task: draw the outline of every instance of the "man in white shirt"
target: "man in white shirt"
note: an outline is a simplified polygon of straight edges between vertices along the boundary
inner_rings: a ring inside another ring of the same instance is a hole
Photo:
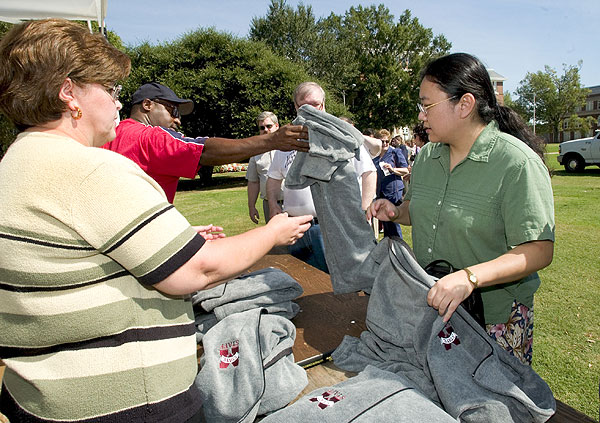
[[[284,184],[283,189],[283,210],[277,202],[269,202],[271,216],[285,211],[291,216],[310,214],[314,216],[311,228],[305,233],[303,238],[288,248],[291,254],[325,272],[329,272],[325,258],[323,240],[311,194],[310,187],[298,190],[287,189]],[[354,164],[362,190],[362,207],[365,211],[375,196],[376,182],[376,170],[366,150],[361,146],[360,160],[354,159]],[[283,180],[296,155],[295,151],[288,152],[276,151],[267,175],[267,195],[268,199],[275,198],[281,189]],[[303,82],[294,90],[294,104],[297,109],[304,104],[308,104],[321,111],[325,111],[325,93],[319,85],[313,82]]]
[[[257,155],[250,158],[246,175],[248,182],[247,193],[249,214],[250,218],[254,223],[258,223],[260,216],[256,206],[256,202],[259,196],[263,201],[263,213],[266,224],[269,220],[270,216],[269,205],[267,197],[266,188],[267,173],[276,150],[272,150],[261,154]],[[276,132],[279,128],[278,119],[274,113],[267,111],[263,111],[257,118],[257,123],[260,135]],[[281,203],[283,196],[281,189],[275,200]]]

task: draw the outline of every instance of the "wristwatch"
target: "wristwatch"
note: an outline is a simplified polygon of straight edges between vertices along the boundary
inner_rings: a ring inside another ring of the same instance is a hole
[[[464,268],[463,270],[467,273],[469,282],[470,282],[473,284],[473,288],[476,289],[478,288],[478,279],[476,275],[468,268]]]

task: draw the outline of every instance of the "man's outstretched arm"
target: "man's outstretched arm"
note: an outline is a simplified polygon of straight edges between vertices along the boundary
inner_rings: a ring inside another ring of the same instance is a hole
[[[301,126],[288,124],[273,133],[258,135],[243,139],[213,138],[207,138],[198,164],[211,166],[231,163],[246,159],[252,156],[273,150],[290,151],[294,150],[303,151],[308,151],[309,147],[308,142],[302,140],[308,140],[308,128]]]

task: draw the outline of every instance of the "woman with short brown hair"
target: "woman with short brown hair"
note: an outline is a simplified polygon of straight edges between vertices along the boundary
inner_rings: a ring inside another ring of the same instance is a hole
[[[308,228],[311,216],[289,218],[282,214],[273,218],[267,225],[234,237],[222,238],[217,234],[200,234],[166,199],[163,189],[132,161],[116,153],[98,147],[115,138],[115,120],[119,107],[117,82],[129,73],[130,59],[99,35],[90,34],[83,26],[63,20],[53,19],[16,24],[0,41],[0,109],[21,131],[0,162],[0,345],[0,357],[6,366],[0,397],[0,412],[13,421],[177,422],[200,421],[202,397],[195,383],[197,371],[196,340],[192,306],[187,294],[219,284],[244,271],[275,246],[295,243]]]

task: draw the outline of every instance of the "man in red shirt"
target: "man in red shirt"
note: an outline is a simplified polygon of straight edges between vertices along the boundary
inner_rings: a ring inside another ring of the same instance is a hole
[[[192,100],[179,98],[170,88],[155,82],[141,86],[133,95],[133,103],[130,118],[120,122],[116,129],[116,138],[102,147],[122,154],[135,162],[163,188],[169,202],[173,202],[180,177],[194,178],[201,165],[213,166],[235,162],[272,150],[289,151],[293,150],[308,151],[308,143],[299,140],[308,140],[308,130],[302,126],[286,125],[276,131],[238,140],[223,138],[187,137],[177,131],[181,121],[181,116],[190,114],[194,107]]]

